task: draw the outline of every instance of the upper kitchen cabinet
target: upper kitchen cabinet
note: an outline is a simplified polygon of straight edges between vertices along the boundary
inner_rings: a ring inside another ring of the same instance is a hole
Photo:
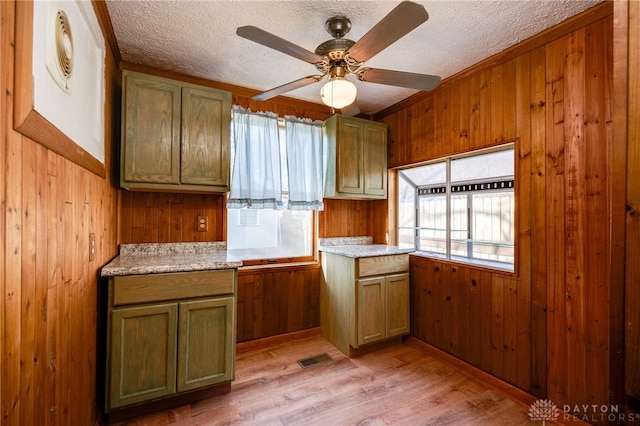
[[[325,175],[325,198],[362,199],[385,199],[387,195],[387,124],[357,118],[335,115],[324,122],[323,132],[326,154]]]
[[[126,189],[155,190],[169,190],[175,192],[227,192],[229,187],[229,155],[231,108],[231,93],[224,91],[131,71],[123,70],[121,172],[121,186]]]

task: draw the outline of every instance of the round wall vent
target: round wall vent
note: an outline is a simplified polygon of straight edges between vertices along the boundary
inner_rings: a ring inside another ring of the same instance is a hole
[[[71,76],[73,68],[73,41],[69,22],[66,14],[63,10],[58,10],[55,21],[55,30],[56,36],[55,40],[56,44],[57,63],[64,78],[68,80]]]
[[[73,71],[74,57],[74,49],[70,21],[63,9],[55,8],[50,15],[50,30],[48,34],[47,47],[48,52],[47,57],[47,67],[55,82],[66,92],[70,92],[71,86],[71,79]]]

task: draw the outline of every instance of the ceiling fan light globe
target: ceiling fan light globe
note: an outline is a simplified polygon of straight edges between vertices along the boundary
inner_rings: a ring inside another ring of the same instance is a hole
[[[322,102],[328,106],[338,109],[344,108],[354,102],[357,94],[357,88],[353,83],[343,78],[333,78],[323,85],[320,92]]]

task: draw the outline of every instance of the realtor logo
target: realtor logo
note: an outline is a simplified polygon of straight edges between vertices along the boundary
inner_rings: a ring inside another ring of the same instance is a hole
[[[530,406],[528,415],[532,421],[542,421],[542,424],[545,425],[546,421],[550,421],[557,420],[560,414],[560,411],[556,405],[551,401],[546,399],[544,400],[541,399],[536,401]]]

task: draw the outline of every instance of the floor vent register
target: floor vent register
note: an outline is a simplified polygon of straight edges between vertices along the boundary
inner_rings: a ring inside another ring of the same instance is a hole
[[[333,359],[327,354],[325,353],[306,358],[297,361],[299,365],[303,368],[308,368],[312,366],[327,362]]]

